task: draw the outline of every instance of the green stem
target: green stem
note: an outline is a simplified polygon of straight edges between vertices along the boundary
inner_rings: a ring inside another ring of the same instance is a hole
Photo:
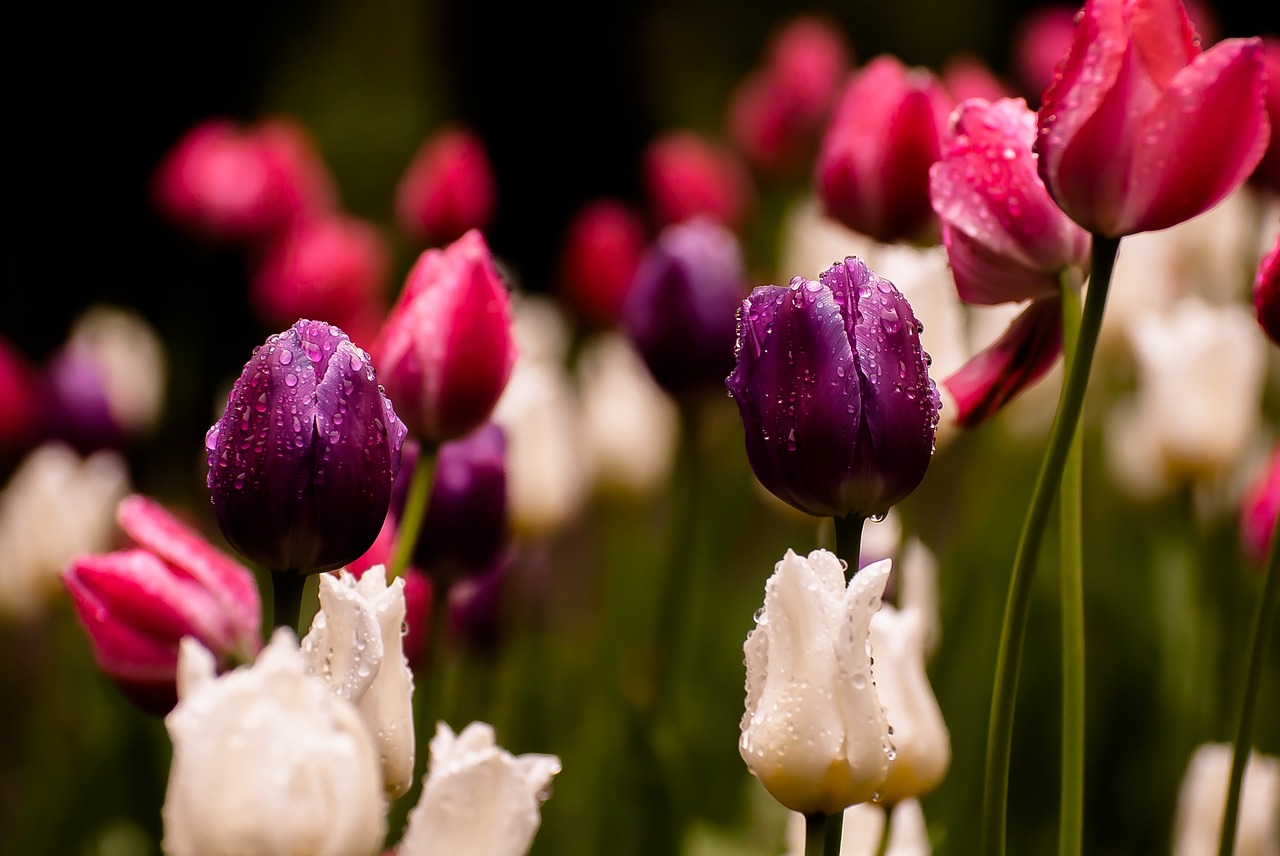
[[[1078,424],[1120,239],[1093,235],[1092,271],[1082,319],[1077,351],[1067,369],[1057,412],[1015,556],[998,650],[985,767],[981,841],[981,853],[1001,856],[1004,852],[1013,715],[1019,667],[1029,610],[1032,576],[1049,511],[1060,483],[1068,452]]]
[[[272,571],[270,575],[272,583],[273,599],[273,628],[288,627],[297,633],[303,593],[307,577],[294,571]]]
[[[836,539],[836,557],[846,562],[846,583],[859,569],[860,547],[865,518],[858,515],[853,514],[846,517],[833,518],[835,527]]]
[[[878,843],[875,856],[887,856],[889,849],[891,837],[891,825],[893,806],[886,804],[882,805],[884,820],[879,843]]]
[[[1268,640],[1277,610],[1277,602],[1280,595],[1280,524],[1274,524],[1268,554],[1263,587],[1253,625],[1253,641],[1249,656],[1239,720],[1234,741],[1231,772],[1224,813],[1219,850],[1220,856],[1231,856],[1234,848],[1241,790],[1247,761],[1251,751],[1253,719],[1260,686]]]
[[[840,852],[843,821],[843,812],[830,815],[819,813],[805,815],[806,832],[804,856],[839,856]]]
[[[432,485],[435,457],[435,448],[424,443],[419,451],[403,511],[398,521],[395,545],[391,562],[387,572],[387,584],[403,573],[409,565],[427,509]]]
[[[1086,665],[1083,566],[1083,444],[1081,432],[1077,431],[1070,445],[1061,482],[1059,502],[1062,617],[1063,697],[1060,799],[1059,856],[1079,856],[1082,851],[1084,811],[1085,723],[1085,669]],[[1070,364],[1077,350],[1081,312],[1078,285],[1063,276],[1063,359]]]

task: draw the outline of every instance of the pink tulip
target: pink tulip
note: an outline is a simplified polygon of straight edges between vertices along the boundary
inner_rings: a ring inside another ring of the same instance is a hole
[[[107,554],[78,556],[64,572],[63,579],[90,640],[97,664],[136,705],[151,713],[164,714],[176,703],[176,673],[180,639],[192,635],[214,654],[223,669],[252,660],[260,646],[261,607],[253,573],[226,556],[152,500],[136,494],[123,500],[117,508],[117,519],[123,531],[136,542],[137,547]]]
[[[443,129],[425,141],[417,151],[396,190],[396,212],[399,225],[410,236],[437,245],[454,241],[470,229],[485,229],[492,221],[497,203],[496,181],[483,141],[470,131],[460,126],[450,126]]]
[[[1015,32],[1013,63],[1017,77],[1025,93],[1037,104],[1053,80],[1056,68],[1065,57],[1071,43],[1075,27],[1074,20],[1078,8],[1075,4],[1065,3],[1042,7],[1028,13],[1020,21]]]
[[[1246,490],[1243,502],[1240,533],[1242,549],[1250,561],[1260,565],[1266,558],[1280,509],[1280,446],[1272,452],[1266,464]]]
[[[754,189],[746,167],[731,150],[718,143],[689,131],[676,131],[664,135],[651,142],[644,154],[644,179],[647,196],[655,219],[659,226],[673,225],[703,214],[718,220],[733,228],[743,225],[754,202]]]
[[[1278,233],[1274,247],[1264,256],[1259,265],[1253,289],[1253,297],[1256,316],[1260,326],[1273,343],[1280,344],[1280,235]]]
[[[578,211],[568,225],[560,253],[559,267],[562,291],[567,300],[587,324],[599,327],[617,324],[632,280],[648,242],[644,220],[639,212],[622,202],[611,199],[599,199],[588,203]]]
[[[913,241],[936,241],[938,226],[929,201],[929,167],[939,158],[946,121],[953,103],[937,77],[925,69],[909,69],[893,56],[882,55],[857,72],[845,86],[821,144],[816,169],[817,188],[826,213],[849,228],[882,242]]]
[[[487,419],[505,387],[515,361],[515,345],[512,337],[510,298],[481,232],[472,229],[444,250],[428,249],[417,260],[371,351],[378,375],[411,435],[433,445],[468,434]]]
[[[1032,300],[1032,304],[1011,326],[1004,336],[943,382],[958,404],[957,424],[970,428],[986,419],[1051,368],[1061,348],[1060,274],[1069,268],[1088,270],[1090,235],[1066,217],[1050,197],[1037,172],[1031,146],[1035,136],[1035,116],[1022,99],[1001,99],[993,103],[972,98],[956,109],[944,155],[930,170],[932,204],[942,223],[942,235],[960,298],[967,302],[987,305]]]
[[[1068,53],[1039,110],[1037,148],[1040,174],[1054,199],[1072,219],[1093,233],[1113,237],[1167,228],[1212,208],[1247,178],[1262,157],[1268,138],[1268,122],[1264,105],[1265,80],[1261,39],[1228,39],[1203,52],[1181,0],[1087,0]]]
[[[998,76],[981,58],[971,54],[962,53],[954,56],[947,62],[942,71],[942,81],[953,101],[957,104],[971,98],[981,98],[991,102],[1014,95],[1012,87]]]
[[[40,424],[39,403],[40,396],[36,369],[17,349],[0,337],[0,458],[23,449],[35,439]]]
[[[1272,37],[1263,37],[1264,63],[1268,81],[1266,93],[1266,110],[1272,133],[1266,152],[1250,178],[1251,183],[1280,195],[1280,38]]]

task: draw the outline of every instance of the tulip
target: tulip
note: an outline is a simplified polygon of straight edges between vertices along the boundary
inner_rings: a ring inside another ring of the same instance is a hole
[[[323,680],[309,673],[291,630],[279,628],[253,664],[215,678],[214,657],[191,638],[183,640],[179,657],[178,704],[165,720],[174,750],[162,816],[164,826],[163,851],[171,856],[372,856],[380,852],[386,829],[382,776],[375,741],[353,704],[331,692]]]
[[[138,545],[133,549],[105,554],[85,554],[74,559],[62,577],[90,641],[97,664],[133,702],[148,712],[161,715],[170,711],[177,700],[176,680],[180,639],[191,635],[213,654],[221,670],[251,660],[260,647],[261,606],[254,574],[222,553],[155,502],[137,494],[122,500],[115,511],[120,528]]]
[[[208,481],[218,522],[228,541],[245,556],[271,570],[308,574],[339,567],[364,553],[376,538],[385,517],[406,431],[380,387],[368,354],[353,344],[341,330],[319,321],[302,320],[256,349],[230,393],[226,411],[207,433]]]
[[[1277,235],[1274,247],[1263,256],[1258,268],[1253,288],[1253,299],[1255,312],[1258,323],[1273,343],[1280,344],[1280,234]]]
[[[943,778],[950,764],[949,733],[925,671],[926,616],[916,608],[899,609],[886,604],[871,618],[870,641],[875,658],[876,690],[892,732],[891,737],[894,748],[886,778],[879,791],[879,801],[889,805],[930,792]]]
[[[298,223],[269,246],[258,263],[253,275],[250,296],[252,306],[259,317],[271,324],[287,324],[301,317],[323,319],[348,332],[354,341],[371,341],[384,310],[384,294],[389,266],[388,249],[382,236],[372,224],[352,217],[333,215]]]
[[[1114,238],[1167,228],[1208,210],[1243,183],[1260,160],[1267,145],[1268,125],[1264,103],[1265,77],[1260,39],[1228,39],[1203,52],[1180,0],[1086,0],[1068,53],[1038,112],[1037,148],[1039,171],[1051,195],[1068,216],[1092,233]]]
[[[559,267],[560,282],[565,298],[587,324],[596,327],[610,326],[618,322],[636,269],[646,247],[646,229],[641,215],[622,201],[604,198],[592,201],[578,211],[568,225],[560,252]]]
[[[746,271],[742,248],[733,233],[718,221],[702,217],[664,229],[641,261],[624,310],[623,322],[625,331],[645,361],[656,382],[677,398],[696,394],[717,384],[733,366],[734,329],[733,312],[746,291]]]
[[[1064,59],[1071,44],[1075,27],[1074,18],[1079,7],[1071,3],[1053,4],[1030,11],[1020,20],[1015,31],[1012,62],[1023,91],[1033,103],[1038,104],[1044,92],[1053,81],[1057,66]]]
[[[910,493],[923,478],[931,456],[940,405],[911,307],[891,283],[873,274],[862,261],[851,257],[827,270],[816,282],[797,276],[789,286],[758,286],[740,308],[736,366],[726,382],[744,423],[748,459],[758,479],[774,495],[808,514],[841,518],[881,516]]]
[[[118,502],[128,493],[129,478],[126,463],[116,452],[104,450],[83,458],[61,442],[48,442],[31,451],[20,463],[0,495],[0,553],[4,558],[4,568],[0,575],[0,617],[28,618],[35,615],[59,593],[62,572],[76,555],[103,552],[111,548],[116,529],[113,516]]]
[[[774,799],[791,810],[806,814],[836,815],[850,805],[875,798],[888,773],[891,749],[889,728],[872,673],[868,636],[874,612],[878,609],[890,568],[888,559],[862,568],[846,586],[843,563],[827,551],[817,550],[802,558],[789,549],[766,584],[764,604],[744,644],[747,694],[739,750],[748,767]]]
[[[481,232],[471,230],[443,250],[429,249],[418,258],[371,351],[389,396],[396,401],[410,433],[421,441],[436,444],[465,435],[487,420],[509,377],[515,361],[508,293]]]
[[[1262,469],[1252,477],[1246,489],[1242,504],[1240,527],[1241,544],[1245,555],[1260,567],[1266,557],[1273,537],[1277,519],[1280,514],[1280,446],[1276,446],[1271,453]]]
[[[886,55],[876,58],[854,74],[844,88],[821,143],[816,170],[816,186],[827,214],[851,229],[881,242],[918,241],[935,244],[937,225],[929,200],[929,167],[940,155],[942,138],[952,102],[939,80],[926,69],[908,69],[896,58]]]
[[[456,734],[442,721],[430,745],[430,762],[419,802],[409,814],[407,829],[397,851],[398,856],[454,856],[458,854],[485,854],[489,856],[524,856],[540,823],[540,805],[548,796],[550,781],[561,770],[559,758],[551,755],[527,754],[515,757],[497,744],[493,726],[475,721]]]
[[[1260,440],[1261,416],[1260,405],[1265,379],[1266,340],[1260,335],[1251,313],[1238,303],[1214,306],[1196,297],[1186,297],[1164,314],[1149,316],[1131,329],[1139,382],[1133,399],[1114,408],[1105,427],[1110,468],[1122,487],[1137,497],[1153,497],[1182,484],[1205,483],[1236,469]]]
[[[1250,178],[1250,183],[1273,193],[1280,193],[1280,82],[1280,41],[1280,37],[1272,36],[1263,36],[1263,59],[1268,82],[1266,92],[1266,109],[1271,135],[1267,149]]]
[[[406,618],[405,583],[401,577],[387,584],[384,566],[378,565],[357,577],[344,571],[320,576],[319,593],[320,609],[300,647],[311,671],[323,678],[332,692],[356,705],[378,746],[386,795],[393,800],[411,787],[415,745],[412,711],[412,678],[403,649],[402,627]]]
[[[1232,761],[1232,747],[1226,744],[1204,744],[1196,750],[1189,762],[1179,790],[1171,856],[1214,856],[1218,853],[1226,794]],[[1249,754],[1241,791],[1234,852],[1238,856],[1275,856],[1280,850],[1280,771],[1280,759],[1253,751]]]
[[[0,460],[15,451],[25,448],[37,435],[41,418],[38,402],[40,397],[37,370],[13,344],[0,337]]]
[[[754,190],[749,173],[735,153],[718,143],[689,131],[675,131],[663,135],[651,142],[644,153],[644,180],[646,194],[655,220],[664,228],[700,216],[716,219],[733,228],[741,227],[754,203]]]
[[[1050,197],[1038,173],[1031,146],[1035,136],[1035,116],[1021,99],[1001,99],[993,103],[975,98],[960,105],[954,113],[944,156],[930,169],[931,200],[942,223],[942,233],[959,295],[966,302],[986,305],[1032,301],[1002,337],[943,382],[958,405],[957,424],[970,428],[990,417],[1052,367],[1061,351],[1061,275],[1069,269],[1088,270],[1090,235],[1066,217]]]
[[[67,341],[50,360],[45,375],[45,419],[48,432],[86,452],[102,448],[117,447],[150,431],[159,419],[166,377],[165,346],[152,326],[137,312],[98,304],[77,317]]]
[[[951,57],[943,68],[941,77],[943,85],[949,93],[953,102],[959,104],[971,98],[979,98],[989,101],[995,101],[1012,95],[1010,85],[998,77],[992,69],[978,56],[968,53],[961,53]]]
[[[487,228],[493,217],[497,200],[496,180],[482,140],[465,127],[451,126],[442,129],[422,143],[397,186],[395,204],[398,224],[408,235],[435,244],[453,242],[470,230]]]

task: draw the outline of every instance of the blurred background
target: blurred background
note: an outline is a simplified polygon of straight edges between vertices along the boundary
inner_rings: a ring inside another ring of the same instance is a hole
[[[253,347],[274,331],[252,311],[244,251],[196,240],[161,216],[149,192],[156,167],[188,129],[211,116],[246,122],[288,115],[310,131],[349,212],[379,226],[392,251],[386,297],[393,297],[420,248],[394,226],[395,187],[422,139],[449,123],[464,123],[484,139],[496,178],[499,202],[487,239],[515,285],[530,294],[556,294],[558,253],[567,224],[584,202],[605,195],[642,204],[641,157],[650,139],[676,127],[722,136],[729,93],[761,59],[769,35],[800,12],[820,13],[843,30],[858,65],[884,52],[937,71],[958,55],[976,56],[1001,78],[1014,80],[1014,33],[1036,4],[1006,0],[899,0],[893,3],[737,4],[714,0],[597,3],[588,9],[404,0],[326,0],[262,3],[231,0],[150,8],[115,4],[23,4],[0,31],[8,116],[6,198],[14,219],[6,249],[0,335],[37,365],[61,347],[76,316],[96,302],[133,308],[155,328],[168,352],[165,404],[156,431],[126,449],[133,487],[185,507],[221,545],[206,513],[203,436]],[[625,636],[651,632],[628,607],[655,603],[645,575],[662,564],[676,500],[666,487],[642,499],[596,501],[569,527],[529,548],[525,593],[538,602],[509,632],[520,643],[456,662],[448,719],[487,718],[513,752],[558,752],[565,761],[533,852],[777,856],[786,818],[746,773],[735,749],[743,681],[741,645],[769,572],[788,546],[806,550],[831,536],[765,499],[746,464],[736,412],[726,397],[703,413],[701,526],[688,572],[707,610],[689,619],[669,720],[650,732],[628,717],[628,675],[641,657]],[[1188,490],[1140,501],[1126,496],[1105,473],[1100,426],[1087,433],[1090,688],[1087,853],[1167,853],[1178,780],[1196,744],[1229,738],[1257,581],[1240,554],[1235,512],[1200,514]],[[79,627],[63,603],[44,621],[0,624],[0,852],[15,854],[156,854],[168,751],[162,723],[135,712],[96,670]],[[952,772],[923,804],[937,853],[970,853],[976,829],[994,652],[1010,563],[1043,439],[996,422],[941,449],[924,484],[901,508],[903,528],[938,555],[943,642],[929,670],[952,735]],[[1047,554],[1039,577],[1015,731],[1010,853],[1047,853],[1056,835],[1059,658],[1053,557]],[[1271,3],[1221,3],[1197,7],[1218,39],[1280,31]],[[1260,705],[1259,749],[1280,753],[1280,655],[1273,644]],[[747,247],[757,283],[778,281],[775,246]],[[1269,362],[1265,417],[1275,426],[1275,366]],[[2,482],[18,461],[0,460]]]

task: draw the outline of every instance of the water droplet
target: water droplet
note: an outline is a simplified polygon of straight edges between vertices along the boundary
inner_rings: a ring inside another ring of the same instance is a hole
[[[292,373],[288,373],[285,378],[285,382],[286,386],[291,387],[296,387],[298,380],[297,376]]]

